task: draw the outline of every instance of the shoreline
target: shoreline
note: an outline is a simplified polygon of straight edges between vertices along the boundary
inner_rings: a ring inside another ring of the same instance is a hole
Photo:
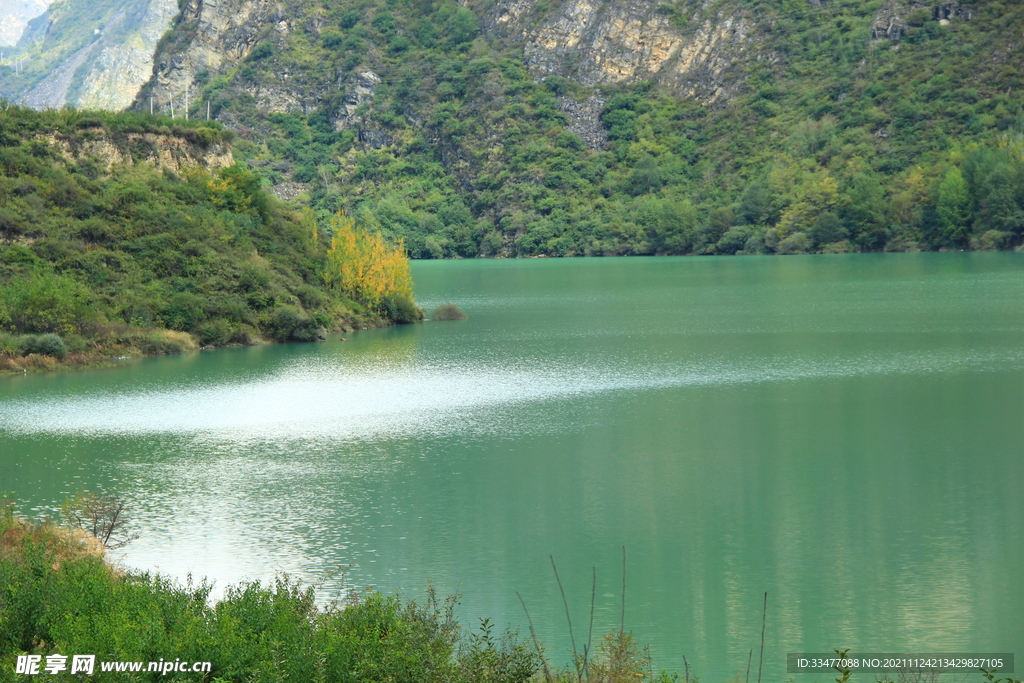
[[[260,337],[252,339],[250,343],[232,343],[215,346],[200,346],[192,334],[162,329],[140,331],[139,336],[159,337],[167,341],[169,337],[178,346],[177,350],[163,347],[148,353],[136,344],[117,344],[95,352],[69,352],[62,357],[35,353],[31,353],[21,356],[0,352],[0,378],[42,373],[110,368],[116,367],[123,361],[166,356],[176,356],[194,352],[212,351],[221,349],[251,347],[273,344],[320,343],[331,341],[325,338],[313,341],[276,341]],[[379,329],[398,325],[394,321],[378,318],[371,320],[361,320],[359,325],[342,325],[332,329],[324,334],[349,334],[360,330]]]

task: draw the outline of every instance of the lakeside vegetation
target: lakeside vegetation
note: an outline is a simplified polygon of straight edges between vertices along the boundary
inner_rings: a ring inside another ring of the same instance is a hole
[[[481,619],[477,629],[468,630],[458,621],[459,596],[440,597],[429,584],[422,599],[357,590],[325,605],[314,589],[282,575],[269,582],[252,581],[226,587],[220,600],[211,600],[212,584],[204,579],[181,584],[165,577],[112,565],[104,558],[105,551],[138,537],[128,532],[125,506],[119,499],[84,493],[62,506],[69,527],[52,522],[32,522],[17,514],[13,500],[0,500],[0,683],[24,680],[15,670],[18,656],[37,654],[40,673],[51,655],[94,654],[97,660],[90,681],[166,681],[166,671],[146,671],[149,662],[180,660],[187,663],[209,662],[209,669],[188,676],[204,683],[281,683],[287,681],[355,683],[638,683],[700,683],[687,664],[685,675],[654,670],[651,655],[623,626],[575,652],[572,663],[557,668],[531,628],[532,641],[508,630],[498,634],[489,619]],[[102,670],[102,662],[141,662],[142,671]],[[1018,677],[999,677],[997,670],[980,670],[981,678],[992,683],[1022,683]],[[81,679],[65,670],[46,673],[48,680],[73,682]],[[935,680],[935,673],[905,673],[896,680]],[[837,666],[834,681],[847,683],[853,679],[851,669]],[[891,676],[883,675],[872,680],[894,683]],[[844,659],[851,650],[836,650],[836,656]]]
[[[283,681],[390,681],[397,683],[507,683],[580,681],[579,666],[553,671],[533,644],[507,631],[499,635],[487,619],[476,630],[466,631],[457,620],[457,597],[440,598],[430,586],[423,601],[372,592],[352,593],[342,602],[319,606],[314,590],[282,576],[267,584],[256,581],[228,587],[220,600],[210,601],[211,585],[205,581],[181,585],[161,576],[114,567],[103,559],[103,546],[93,536],[52,523],[32,523],[15,514],[12,501],[4,501],[0,509],[0,681],[21,680],[14,672],[18,654],[97,654],[97,661],[148,662],[171,658],[212,663],[210,672],[191,678],[212,683],[275,683]],[[608,635],[590,656],[582,680],[592,683],[670,683],[676,676],[651,672],[651,662],[629,633],[618,631]],[[161,672],[101,672],[98,665],[92,681],[166,681]],[[55,681],[80,680],[66,671],[46,677]]]
[[[105,357],[175,353],[196,348],[275,341],[314,341],[325,333],[418,320],[423,316],[413,302],[407,261],[402,250],[350,222],[347,234],[359,244],[373,242],[376,251],[341,254],[309,211],[288,206],[264,191],[258,176],[238,164],[211,171],[193,163],[159,168],[148,162],[162,143],[194,157],[230,142],[232,134],[216,123],[175,121],[134,114],[94,114],[70,110],[41,112],[0,105],[0,371],[90,363]],[[386,260],[386,272],[374,272],[372,293],[349,279],[336,282],[333,272],[358,265],[362,278],[378,258]]]
[[[658,9],[674,17],[684,38],[711,17],[745,17],[753,23],[748,39],[772,59],[751,60],[736,67],[733,99],[708,104],[646,81],[591,89],[557,74],[537,81],[524,62],[523,46],[482,29],[492,2],[328,0],[290,8],[292,23],[304,31],[268,32],[236,70],[201,75],[203,101],[239,132],[238,152],[270,183],[306,183],[310,205],[322,218],[343,209],[393,238],[403,238],[413,258],[497,256],[672,254],[784,254],[955,249],[1012,249],[1024,246],[1024,53],[1005,27],[1024,24],[1024,5],[1004,2],[960,2],[964,14],[940,21],[937,0],[918,3],[895,39],[872,37],[871,24],[882,3],[839,0],[827,4],[746,0],[711,3],[677,0]],[[596,149],[572,131],[564,103],[601,96],[599,123],[609,143]],[[289,73],[288,91],[314,95],[320,104],[310,112],[266,113],[252,93],[279,88],[278,74]],[[382,80],[350,116],[343,116],[348,88],[368,69]],[[183,45],[193,27],[181,25],[164,46],[169,54]],[[553,3],[537,3],[531,21],[540,22]]]

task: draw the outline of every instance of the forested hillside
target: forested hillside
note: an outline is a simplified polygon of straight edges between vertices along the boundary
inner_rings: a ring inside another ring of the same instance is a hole
[[[603,82],[586,64],[629,57],[584,48],[573,26],[585,3],[394,0],[323,0],[272,7],[246,0],[248,41],[223,51],[201,4],[191,1],[157,55],[157,74],[140,96],[136,108],[183,106],[185,88],[190,89],[193,116],[210,114],[238,132],[237,152],[282,195],[308,200],[321,220],[342,208],[404,241],[413,257],[532,255],[793,253],[936,249],[1006,249],[1024,243],[1024,119],[1021,94],[1024,42],[1016,28],[1024,24],[1024,5],[1006,2],[736,0],[633,3],[663,35],[678,35],[681,47],[644,81],[630,81],[643,70]],[[690,63],[686,82],[662,74],[705,42],[713,56]],[[618,4],[589,3],[591,15],[611,12]],[[704,33],[717,30],[726,37],[714,44]],[[542,56],[532,37],[549,41]],[[516,10],[515,26],[501,18]]]
[[[250,344],[261,339],[311,341],[327,331],[414,320],[420,315],[412,303],[407,260],[372,268],[395,248],[377,242],[371,259],[360,249],[368,235],[349,220],[334,218],[350,232],[349,244],[330,244],[308,210],[291,209],[264,191],[256,174],[230,162],[230,133],[217,124],[163,120],[133,115],[86,115],[75,111],[39,112],[7,106],[0,109],[0,369],[50,362],[26,360],[30,356],[87,360],[102,355],[173,353],[200,345]],[[361,267],[354,283],[342,268]]]

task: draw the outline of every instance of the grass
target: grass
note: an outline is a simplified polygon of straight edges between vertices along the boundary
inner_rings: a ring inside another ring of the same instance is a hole
[[[385,681],[416,683],[580,683],[666,682],[677,677],[651,672],[650,658],[629,633],[619,630],[605,637],[581,679],[578,666],[555,671],[542,664],[542,650],[508,631],[498,634],[489,620],[483,620],[477,630],[467,631],[456,618],[457,596],[440,597],[430,586],[421,600],[372,592],[350,594],[349,599],[322,606],[313,589],[282,575],[270,583],[251,581],[228,587],[221,601],[209,601],[211,585],[205,581],[181,585],[159,575],[113,568],[103,557],[104,546],[83,532],[48,522],[31,522],[15,513],[13,501],[4,500],[0,514],[0,682],[13,681],[16,658],[26,654],[89,653],[98,653],[97,661],[155,661],[167,657],[212,662],[212,670],[202,680],[213,683],[291,681]],[[117,674],[117,681],[158,681],[160,673]],[[107,674],[97,671],[96,681],[108,681]],[[51,680],[74,680],[62,674]]]
[[[456,305],[452,303],[446,303],[434,309],[431,314],[431,320],[448,321],[464,320],[469,317]]]

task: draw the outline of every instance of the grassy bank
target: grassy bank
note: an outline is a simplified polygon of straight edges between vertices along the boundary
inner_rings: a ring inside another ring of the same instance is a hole
[[[141,115],[88,115],[70,110],[38,112],[0,104],[0,371],[23,371],[92,363],[113,357],[178,353],[195,348],[320,339],[324,333],[408,322],[422,317],[411,298],[411,281],[395,289],[389,279],[377,277],[372,297],[355,285],[370,276],[373,257],[389,257],[388,277],[409,276],[404,253],[384,245],[359,267],[359,279],[331,277],[350,262],[337,256],[330,223],[319,224],[310,212],[282,202],[265,192],[258,177],[244,167],[230,164],[229,133],[211,122],[184,124]]]
[[[0,511],[0,681],[24,680],[14,672],[18,655],[39,654],[44,666],[47,655],[97,654],[96,671],[90,681],[167,681],[160,672],[102,672],[98,663],[173,660],[211,663],[209,672],[189,673],[186,679],[216,682],[339,681],[384,681],[418,683],[510,683],[530,681],[578,681],[577,669],[552,671],[533,644],[510,633],[496,634],[488,621],[468,633],[456,619],[456,597],[439,598],[429,587],[422,601],[371,592],[350,595],[345,603],[320,607],[313,591],[283,577],[269,584],[251,582],[228,588],[220,602],[209,602],[210,586],[206,581],[183,586],[156,575],[116,569],[103,559],[103,545],[89,535],[50,523],[31,523],[16,515],[9,500]],[[610,634],[588,659],[585,681],[607,683],[674,680],[673,676],[651,674],[649,661],[627,633]],[[65,671],[46,676],[49,681],[80,680]]]

